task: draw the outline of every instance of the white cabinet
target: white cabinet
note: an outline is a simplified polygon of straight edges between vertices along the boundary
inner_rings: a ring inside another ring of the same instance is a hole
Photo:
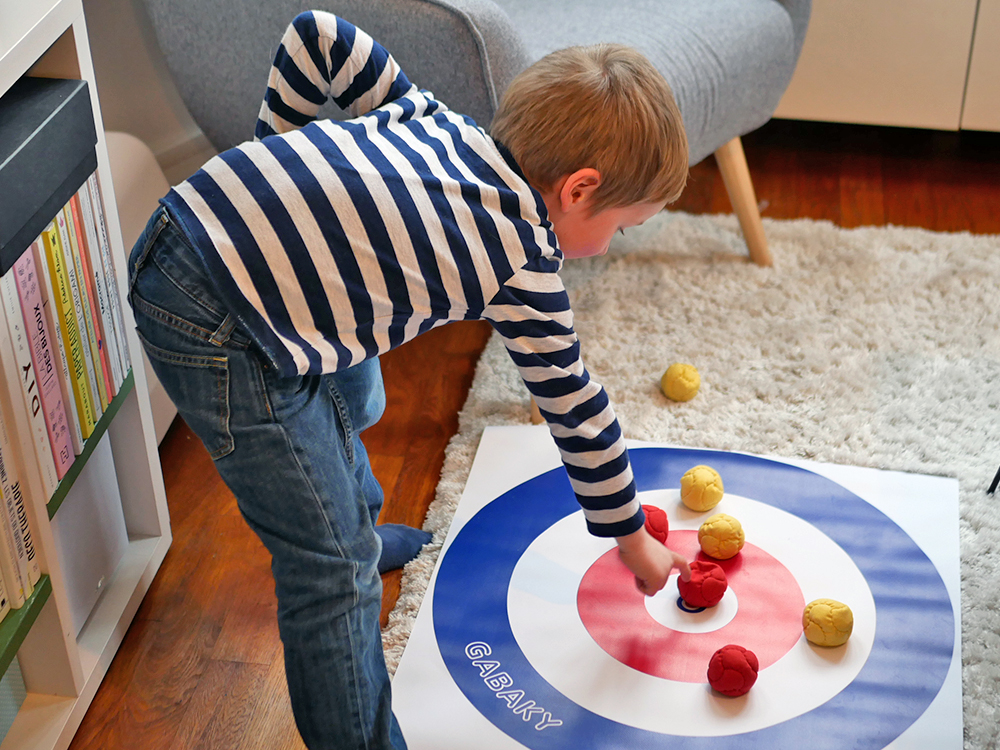
[[[962,121],[962,129],[1000,131],[1000,0],[980,0],[975,36],[969,70],[969,75]]]
[[[46,750],[67,748],[171,543],[167,507],[143,367],[133,367],[92,436],[53,496],[46,496],[40,470],[20,451],[21,477],[29,493],[28,514],[44,577],[31,601],[0,623],[0,666],[17,655],[29,694],[0,750]],[[115,262],[119,297],[124,300],[127,278],[118,217],[81,0],[0,0],[0,97],[24,75],[87,80],[89,86],[98,141],[96,146],[98,171],[104,193],[104,209]],[[86,558],[86,548],[66,542],[74,533],[72,517],[62,518],[59,511],[89,503],[109,507],[118,502],[125,528],[115,530],[114,563]],[[125,334],[132,362],[142,362],[130,309],[124,303]],[[112,574],[97,573],[100,592],[78,590],[96,585],[77,569],[82,556],[97,569],[114,567]],[[17,432],[26,424],[15,416],[4,421]],[[12,411],[15,402],[7,397],[5,411]],[[0,387],[9,395],[9,386],[0,376]],[[79,600],[86,601],[81,621]]]
[[[796,72],[774,116],[782,118],[955,130],[962,128],[1000,129],[997,118],[1000,65],[1000,0],[814,0],[811,19]]]

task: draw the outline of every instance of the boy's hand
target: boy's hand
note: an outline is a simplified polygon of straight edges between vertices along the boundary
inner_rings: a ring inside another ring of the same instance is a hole
[[[635,576],[637,588],[645,595],[652,596],[664,587],[673,569],[677,567],[683,581],[689,581],[691,573],[689,565],[684,558],[655,539],[643,527],[629,535],[616,538],[621,559]]]

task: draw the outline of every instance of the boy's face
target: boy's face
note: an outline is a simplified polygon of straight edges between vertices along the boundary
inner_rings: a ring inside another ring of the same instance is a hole
[[[590,207],[596,190],[601,182],[600,172],[591,168],[585,168],[564,177],[550,190],[540,191],[561,250],[565,258],[582,258],[605,254],[615,233],[630,227],[638,226],[664,209],[666,203],[642,203],[621,207],[608,208],[592,214]]]
[[[657,214],[665,208],[666,203],[642,203],[629,206],[604,209],[592,215],[564,214],[557,219],[550,216],[561,249],[565,258],[583,258],[606,254],[615,232],[640,225]]]

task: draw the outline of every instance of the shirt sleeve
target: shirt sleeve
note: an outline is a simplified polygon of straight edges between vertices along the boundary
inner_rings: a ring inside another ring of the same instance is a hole
[[[355,118],[406,94],[413,86],[388,51],[361,29],[330,13],[310,10],[297,16],[287,28],[275,56],[255,131],[255,140],[297,129],[315,120],[319,110],[330,98]]]
[[[591,378],[582,361],[568,296],[555,269],[559,261],[540,258],[519,271],[505,284],[483,313],[501,337],[522,378],[547,422],[568,474],[571,485],[582,508],[591,534],[602,537],[621,536],[637,531],[644,522],[625,443],[615,414],[603,387]]]

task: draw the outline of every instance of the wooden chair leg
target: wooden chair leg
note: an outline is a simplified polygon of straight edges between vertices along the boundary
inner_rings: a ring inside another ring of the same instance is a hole
[[[772,266],[772,260],[763,228],[758,205],[740,137],[736,137],[715,151],[715,157],[718,165],[734,211],[738,217],[749,252],[750,259],[761,266]]]

